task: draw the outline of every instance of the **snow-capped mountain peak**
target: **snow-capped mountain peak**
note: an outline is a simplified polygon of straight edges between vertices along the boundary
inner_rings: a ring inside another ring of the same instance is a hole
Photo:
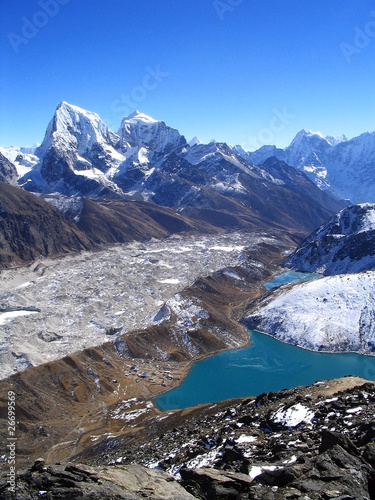
[[[306,239],[284,262],[285,266],[302,272],[319,272],[327,275],[370,270],[374,269],[375,263],[375,203],[364,203],[349,206],[339,212]]]
[[[309,143],[318,144],[321,142],[328,142],[327,138],[323,136],[322,132],[316,132],[309,130],[303,129],[298,132],[290,145],[285,149],[290,150],[296,150],[300,148],[304,145]]]
[[[188,143],[188,145],[192,147],[192,146],[197,145],[203,144],[203,142],[196,136],[192,138]]]
[[[316,135],[322,138],[325,138],[321,132],[319,131],[313,131],[310,129],[303,129],[298,133],[302,136],[303,135],[308,136],[312,136]]]
[[[123,119],[123,121],[132,121],[130,120],[137,121],[141,121],[151,123],[156,123],[159,121],[143,113],[138,110],[136,110],[128,116]]]
[[[130,148],[139,148],[146,147],[154,152],[158,153],[162,151],[171,150],[186,144],[185,138],[176,130],[166,125],[163,121],[159,121],[137,110],[127,117],[122,120],[118,133],[121,139],[121,148],[124,153]]]
[[[62,101],[57,107],[53,117],[49,123],[42,145],[36,149],[35,154],[40,159],[33,169],[22,177],[19,182],[24,188],[32,191],[49,193],[57,191],[67,195],[90,192],[96,192],[101,193],[110,190],[117,193],[119,189],[104,174],[117,167],[124,161],[124,156],[117,151],[120,139],[100,118],[97,114]],[[65,182],[69,178],[71,182]]]
[[[306,153],[306,150],[316,148],[326,148],[328,144],[328,146],[335,146],[340,143],[348,140],[345,135],[337,136],[339,137],[328,136],[324,136],[321,132],[303,129],[299,132],[298,132],[292,142],[285,150],[286,151],[293,154],[302,154]]]
[[[113,147],[119,142],[119,137],[113,132],[108,127],[100,118],[98,114],[70,104],[63,100],[57,107],[53,118],[49,124],[42,144],[35,152],[37,156],[41,157],[53,144],[56,147],[70,147],[78,150],[78,154],[82,156],[93,147],[95,143],[105,144]]]
[[[302,129],[298,134],[297,132],[296,138],[309,137],[317,136],[325,140],[331,144],[332,145],[334,145],[340,142],[343,142],[348,140],[344,134],[340,136],[335,137],[333,136],[325,136],[319,131],[313,131],[309,129]]]
[[[332,136],[327,136],[325,137],[328,142],[333,146],[343,142],[347,142],[348,140],[348,139],[343,133],[342,135],[334,137]]]

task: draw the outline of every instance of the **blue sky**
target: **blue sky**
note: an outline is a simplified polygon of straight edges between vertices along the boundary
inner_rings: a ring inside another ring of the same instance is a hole
[[[138,109],[178,129],[189,141],[195,134],[206,143],[212,139],[243,145],[252,151],[266,142],[285,148],[301,128],[319,130],[325,135],[346,134],[349,138],[375,128],[375,3],[368,0],[159,0],[0,0],[0,145],[27,145],[42,141],[48,123],[58,103],[63,100],[97,113],[116,132],[122,117]]]

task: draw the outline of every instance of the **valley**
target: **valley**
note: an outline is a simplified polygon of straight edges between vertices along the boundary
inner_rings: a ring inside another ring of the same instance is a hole
[[[172,236],[164,240],[153,239],[145,243],[136,242],[58,259],[42,259],[24,268],[5,270],[0,275],[0,322],[2,326],[0,345],[0,377],[5,378],[16,371],[60,358],[79,350],[106,342],[122,333],[148,326],[157,322],[157,314],[165,302],[177,293],[193,283],[198,276],[208,276],[222,268],[239,266],[246,258],[243,251],[251,246],[274,241],[269,234],[229,233],[215,236]],[[37,311],[27,311],[27,308],[37,308]],[[8,317],[11,310],[14,317]]]
[[[245,498],[251,490],[252,498],[299,498],[312,484],[318,496],[324,488],[325,472],[315,476],[311,471],[326,459],[334,465],[346,452],[362,473],[355,491],[370,492],[375,481],[370,469],[373,456],[356,413],[363,415],[367,431],[372,432],[373,383],[354,377],[283,390],[284,371],[277,369],[277,362],[291,369],[289,386],[298,385],[296,347],[282,345],[282,350],[295,352],[278,358],[271,343],[276,341],[257,332],[252,338],[262,337],[260,372],[245,371],[241,377],[279,378],[278,393],[259,394],[259,386],[246,386],[247,400],[218,401],[224,397],[242,396],[238,374],[230,381],[228,363],[200,374],[193,384],[202,388],[229,386],[229,393],[217,391],[214,404],[176,410],[186,404],[166,406],[165,413],[157,406],[158,396],[180,386],[196,361],[246,347],[250,345],[248,326],[305,350],[374,354],[374,321],[373,303],[375,211],[373,203],[352,204],[334,195],[345,196],[346,188],[335,175],[335,153],[352,169],[351,151],[363,148],[363,169],[367,172],[373,156],[366,151],[373,134],[350,141],[302,131],[285,151],[266,146],[254,154],[222,142],[187,141],[177,130],[138,111],[123,119],[117,133],[111,131],[98,115],[63,101],[58,105],[40,147],[0,149],[0,437],[7,441],[7,394],[14,394],[17,419],[17,467],[29,470],[18,477],[20,499],[48,495],[104,497],[111,491],[120,498],[157,497],[160,485],[169,482],[169,498]],[[311,282],[283,284],[270,290],[267,284],[286,270],[317,273],[321,277]],[[347,472],[331,486],[344,494],[355,484]],[[334,372],[321,370],[304,383],[315,381],[320,375],[337,376]],[[7,472],[7,453],[1,455],[0,469]],[[361,195],[353,172],[353,193]],[[273,438],[284,436],[279,448]],[[159,468],[179,479],[179,485]],[[303,350],[302,366],[310,365],[306,358]],[[295,480],[301,471],[306,480]],[[0,495],[5,491],[0,480]]]
[[[94,345],[72,353],[72,346],[60,353],[57,360],[30,367],[0,381],[0,408],[5,408],[7,391],[13,390],[17,396],[18,434],[18,463],[26,466],[42,454],[50,461],[67,460],[89,448],[96,448],[123,435],[131,437],[146,427],[149,420],[157,422],[161,414],[151,401],[153,397],[179,384],[191,367],[193,361],[226,349],[246,346],[250,342],[247,330],[238,323],[243,307],[251,297],[258,297],[264,289],[263,285],[278,268],[278,262],[294,245],[285,233],[273,237],[262,235],[233,234],[215,238],[173,238],[170,247],[163,241],[153,242],[147,249],[138,244],[131,244],[128,249],[130,258],[143,260],[142,266],[150,270],[155,270],[155,259],[163,260],[158,270],[144,282],[142,276],[137,277],[141,301],[132,309],[145,308],[137,321],[143,321],[147,310],[150,320],[143,327],[115,332],[115,339],[101,330]],[[106,271],[103,262],[125,264],[121,246],[110,251],[98,252],[93,259],[84,253],[78,267],[96,263],[98,272],[114,272],[109,265]],[[52,269],[44,266],[44,275],[34,279],[42,297],[43,291],[60,272],[61,286],[66,287],[68,282],[64,260],[50,261]],[[17,283],[19,298],[24,294],[32,300],[31,269],[24,268],[22,281],[15,270],[6,271],[8,285]],[[113,328],[114,320],[126,322],[113,313],[124,310],[120,302],[110,301],[112,312],[106,315],[108,304],[104,299],[96,310],[102,323],[109,321],[107,328]],[[41,325],[32,325],[40,312],[31,316],[14,318],[4,327],[13,328],[19,322],[25,326],[18,331],[20,342],[27,330],[35,328],[38,333]],[[151,280],[158,289],[162,286],[165,302],[163,306],[152,299],[144,303],[144,289],[152,291]],[[33,341],[43,342],[44,362],[49,352],[52,357],[58,338],[46,336],[44,341],[35,334]],[[226,266],[205,277],[194,278],[199,264],[207,272],[212,270],[212,255],[219,257],[217,261]],[[53,303],[45,320],[50,322],[59,311]],[[125,316],[130,326],[138,317],[130,315],[130,308]],[[89,303],[89,313],[86,320],[92,321],[95,310]],[[41,312],[49,304],[41,299],[37,302]],[[115,278],[111,273],[107,282],[117,283],[119,276],[118,271]],[[6,420],[1,420],[0,433],[6,433]],[[86,327],[76,341],[85,342]],[[79,316],[80,308],[73,307],[70,313]],[[180,256],[191,269],[187,273]],[[69,285],[74,288],[79,276]],[[73,303],[78,305],[78,300],[74,294]],[[187,276],[188,281],[183,281],[182,272]],[[181,283],[168,283],[181,278]],[[105,254],[110,260],[100,259]],[[39,288],[39,279],[44,285]],[[183,289],[183,283],[190,284]],[[105,291],[101,283],[99,289]],[[123,285],[118,288],[123,293]],[[96,297],[92,290],[91,297]]]
[[[0,0],[1,53],[0,104],[0,500],[375,500],[375,97],[375,8],[371,0],[323,2],[221,0],[141,2],[90,0]]]

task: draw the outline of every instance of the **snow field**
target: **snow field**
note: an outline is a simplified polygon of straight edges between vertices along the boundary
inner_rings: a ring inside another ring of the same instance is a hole
[[[308,282],[280,288],[263,302],[248,316],[256,322],[255,328],[260,331],[274,336],[280,340],[310,349],[337,352],[355,351],[364,354],[371,354],[375,347],[375,270],[362,273],[348,274],[327,277]]]

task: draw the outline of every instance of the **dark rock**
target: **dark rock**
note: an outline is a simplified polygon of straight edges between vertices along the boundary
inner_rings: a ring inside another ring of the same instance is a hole
[[[375,467],[375,442],[374,442],[367,444],[364,449],[362,456],[363,459],[372,466]]]
[[[323,452],[332,448],[336,445],[340,446],[348,452],[354,455],[359,455],[357,447],[353,443],[349,438],[341,433],[327,430],[322,430],[322,440],[321,444],[319,448],[319,453],[323,453]]]
[[[144,498],[170,500],[190,500],[194,498],[185,490],[170,476],[160,471],[150,470],[140,466],[125,466],[107,467],[92,471],[83,466],[69,465],[65,466],[50,466],[45,470],[30,470],[22,474],[17,475],[16,482],[17,492],[12,492],[4,481],[0,480],[0,498],[6,500],[32,500],[42,498],[71,500],[75,498],[88,498],[92,500],[113,499],[135,500]],[[37,469],[42,462],[37,461]]]
[[[45,466],[45,460],[42,458],[40,458],[36,460],[31,468],[31,471],[38,471],[42,470]]]
[[[49,343],[52,342],[59,340],[60,340],[64,337],[53,332],[49,332],[41,331],[43,332],[39,332],[37,336],[42,340]]]
[[[99,478],[96,472],[93,472],[77,466],[72,464],[70,464],[66,466],[65,470],[68,472],[72,472],[73,474],[77,474],[81,475],[89,480],[97,482]]]
[[[12,184],[16,184],[18,175],[17,174],[17,170],[14,164],[9,161],[1,152],[0,155],[0,181],[5,183]]]
[[[294,467],[292,468],[288,468],[271,471],[266,471],[257,476],[254,480],[259,483],[272,486],[285,486],[294,481],[298,478],[301,471]]]
[[[51,498],[55,499],[64,499],[69,500],[71,499],[83,497],[84,494],[80,488],[73,487],[68,490],[70,491],[68,491],[63,487],[57,487],[55,488],[51,488],[49,493],[50,493]]]
[[[7,267],[12,263],[23,263],[32,261],[41,256],[54,256],[93,248],[93,244],[77,227],[74,223],[67,220],[58,209],[42,199],[17,187],[0,182],[0,232],[1,236],[0,255],[0,267]]]
[[[359,432],[363,434],[359,442],[360,446],[364,445],[374,440],[375,440],[375,422],[371,422],[365,423],[365,422],[361,424],[359,428]]]
[[[111,328],[106,329],[106,335],[112,336],[110,335],[115,335],[120,332],[121,332],[122,328],[122,327],[117,328],[113,327],[109,327]]]
[[[203,468],[199,469],[191,469],[183,468],[180,472],[182,480],[181,484],[190,491],[194,491],[198,498],[215,498],[238,499],[241,492],[246,492],[250,486],[252,481],[249,475],[221,471],[214,469]]]
[[[327,496],[327,491],[337,491],[340,493],[335,498],[343,498],[348,495],[351,498],[358,499],[371,498],[369,492],[372,469],[356,456],[351,455],[339,445],[335,445],[317,457],[312,463],[312,469],[306,471],[303,476],[293,483],[294,486],[304,492],[309,493],[313,492],[322,496],[318,498],[332,498]]]
[[[243,459],[242,453],[234,447],[230,446],[228,446],[224,448],[223,453],[223,460],[226,461],[230,462],[237,461],[241,459]]]

